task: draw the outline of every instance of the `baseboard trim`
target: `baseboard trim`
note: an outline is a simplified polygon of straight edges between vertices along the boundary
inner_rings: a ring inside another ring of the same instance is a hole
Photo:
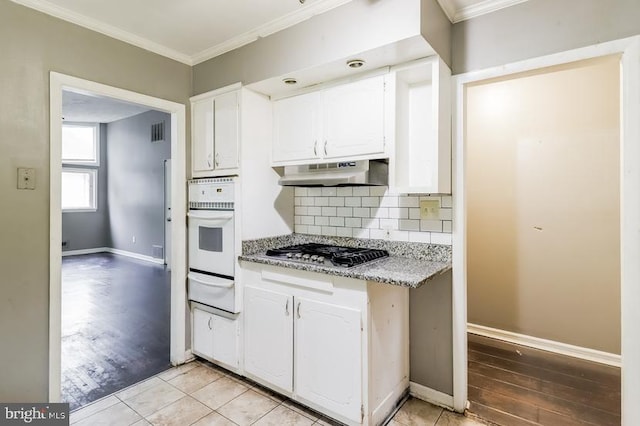
[[[63,251],[62,254],[63,257],[69,256],[82,255],[99,253],[104,252],[108,252],[110,248],[104,247],[98,247],[100,248],[95,248],[85,249],[75,250]]]
[[[100,247],[97,248],[63,251],[62,254],[63,257],[67,256],[82,255],[100,253],[110,253],[145,261],[156,264],[164,265],[164,259],[160,259],[149,256],[127,251],[113,248],[105,247]]]
[[[599,363],[616,367],[621,367],[621,355],[614,354],[588,348],[576,346],[564,343],[497,329],[476,324],[468,323],[467,330],[469,333],[505,341],[512,343],[547,351],[582,359]]]
[[[111,253],[116,254],[149,262],[157,264],[164,264],[164,259],[155,258],[150,256],[140,254],[123,250],[113,248],[109,248],[108,251]]]
[[[444,393],[427,387],[423,385],[413,382],[409,382],[409,389],[410,395],[416,398],[430,403],[447,409],[449,410],[453,410],[453,396]]]

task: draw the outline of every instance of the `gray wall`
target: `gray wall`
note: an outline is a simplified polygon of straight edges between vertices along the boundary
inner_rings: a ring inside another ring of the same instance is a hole
[[[531,0],[485,15],[455,24],[453,28],[452,50],[453,54],[453,73],[457,74],[541,56],[640,34],[640,2],[636,0],[617,0],[613,1],[595,0]]]
[[[435,278],[419,288],[410,290],[410,380],[414,382],[439,391],[449,395],[453,395],[453,390],[452,303],[452,273],[448,272]]]
[[[171,158],[171,148],[170,139],[171,131],[170,114],[155,111],[151,111],[108,124],[107,156],[109,160],[108,171],[108,186],[110,241],[109,247],[153,257],[152,245],[164,246],[164,160]],[[150,125],[165,121],[165,141],[150,142]],[[136,241],[131,240],[135,236]]]
[[[451,39],[453,26],[436,0],[421,0],[421,34],[449,67],[452,65],[452,52]]]
[[[0,51],[2,55],[0,73],[0,199],[4,208],[0,210],[0,323],[0,402],[46,401],[48,392],[49,245],[49,71],[55,71],[186,104],[191,91],[191,68],[185,65],[24,7],[6,0],[0,2]],[[16,190],[18,166],[36,168],[36,190]]]
[[[97,212],[63,212],[62,217],[62,241],[68,243],[63,247],[63,251],[78,250],[104,247],[108,247],[110,243],[110,235],[108,217],[109,210],[107,192],[108,177],[107,170],[108,166],[107,149],[107,124],[100,124],[100,165],[98,169],[98,175]]]
[[[240,48],[194,66],[194,95],[240,81],[248,84],[295,71],[321,65],[401,40],[420,35],[420,0],[354,0],[346,4]]]

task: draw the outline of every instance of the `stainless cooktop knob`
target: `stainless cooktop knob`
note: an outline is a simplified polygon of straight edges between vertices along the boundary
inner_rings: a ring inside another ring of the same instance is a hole
[[[318,257],[318,256],[314,254],[315,255],[311,255],[311,261],[316,261]]]
[[[301,253],[297,253],[293,256],[296,256],[294,257],[298,259],[302,258],[302,254]]]
[[[286,256],[287,258],[291,258],[293,257],[293,253],[288,252],[287,254],[286,252]]]
[[[303,260],[309,260],[311,256],[309,254],[306,254],[302,255]]]
[[[319,263],[323,263],[325,259],[324,256],[318,256],[316,260]]]

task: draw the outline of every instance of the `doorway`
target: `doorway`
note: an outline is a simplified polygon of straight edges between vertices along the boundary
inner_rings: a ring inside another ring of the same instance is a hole
[[[580,379],[591,375],[588,362],[571,378],[567,378],[570,365],[557,351],[606,363],[620,358],[620,86],[620,55],[611,55],[470,84],[466,88],[467,183],[467,280],[469,336],[469,410],[490,420],[509,414],[521,421],[539,421],[542,425],[591,420],[598,424],[620,424],[620,395],[619,372],[612,368],[610,384]],[[525,352],[520,346],[531,344],[548,351],[511,359],[498,343],[505,338],[514,343],[513,353]],[[505,381],[502,373],[507,368],[513,375],[513,380]],[[558,375],[542,369],[555,364]],[[609,403],[594,410],[598,402],[610,399]],[[586,388],[591,389],[590,397],[580,394]]]
[[[166,176],[166,165],[171,156],[170,114],[100,96],[63,90],[62,154],[62,339],[62,399],[73,410],[154,375],[169,368],[170,326],[170,275],[164,256],[171,223],[164,220],[170,208],[170,176]]]
[[[186,191],[183,186],[186,179],[186,114],[184,105],[53,72],[50,76],[50,214],[50,267],[49,378],[49,401],[58,403],[61,399],[61,382],[62,288],[61,284],[62,232],[61,180],[62,172],[62,107],[63,90],[83,94],[91,94],[164,112],[170,114],[170,142],[173,161],[170,178],[172,188],[170,202],[171,211],[175,217],[186,217]],[[170,298],[169,302],[170,316],[170,362],[174,365],[184,363],[189,356],[186,350],[186,293],[184,284],[186,275],[186,224],[176,220],[170,228],[171,246]],[[160,164],[160,181],[163,186],[163,165]],[[165,257],[161,253],[158,258]]]
[[[456,108],[454,135],[455,142],[454,149],[456,184],[454,198],[455,211],[454,230],[453,289],[454,319],[454,409],[464,411],[467,401],[467,325],[468,237],[467,233],[468,201],[466,190],[467,145],[465,105],[467,86],[476,82],[557,65],[615,54],[621,54],[622,73],[621,84],[621,122],[620,225],[621,305],[622,401],[622,419],[625,424],[634,424],[640,421],[640,411],[634,402],[639,396],[638,385],[640,381],[640,337],[637,332],[640,316],[631,301],[640,297],[640,289],[636,284],[640,276],[640,269],[637,260],[640,238],[634,230],[640,225],[640,149],[637,143],[640,132],[640,126],[635,118],[640,112],[640,37],[625,39],[503,66],[498,68],[468,73],[454,77]]]

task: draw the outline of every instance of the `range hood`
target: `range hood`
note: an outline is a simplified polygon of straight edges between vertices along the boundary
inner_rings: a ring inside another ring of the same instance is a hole
[[[279,179],[279,184],[284,186],[388,186],[388,164],[386,160],[362,160],[360,161],[339,162],[293,166],[286,166],[284,169],[284,175]]]

